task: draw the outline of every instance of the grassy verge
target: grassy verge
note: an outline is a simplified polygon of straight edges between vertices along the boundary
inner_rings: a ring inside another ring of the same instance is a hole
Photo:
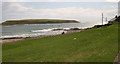
[[[43,61],[48,62],[112,62],[115,58],[117,54],[118,50],[118,28],[117,24],[114,24],[110,26],[105,26],[105,27],[89,29],[82,32],[73,33],[69,34],[61,35],[50,37],[41,38],[35,39],[31,39],[20,41],[13,43],[7,43],[3,44],[3,62],[45,62]]]

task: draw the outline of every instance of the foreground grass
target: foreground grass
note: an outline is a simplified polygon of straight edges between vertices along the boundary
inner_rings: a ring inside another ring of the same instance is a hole
[[[115,25],[105,27],[89,29],[85,31],[81,32],[68,34],[64,35],[60,35],[51,37],[40,38],[38,39],[30,39],[22,41],[20,41],[13,43],[9,43],[3,44],[3,62],[45,62],[65,62],[112,62],[115,58],[117,54],[118,50],[118,28],[117,24],[113,24]]]

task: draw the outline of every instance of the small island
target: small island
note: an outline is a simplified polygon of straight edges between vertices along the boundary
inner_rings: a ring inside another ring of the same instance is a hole
[[[73,20],[65,20],[51,19],[24,19],[22,20],[8,20],[2,23],[2,25],[14,25],[27,24],[44,24],[57,23],[79,23],[79,21]]]

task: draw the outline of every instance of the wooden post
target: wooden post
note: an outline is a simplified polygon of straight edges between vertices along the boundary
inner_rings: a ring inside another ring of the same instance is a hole
[[[107,21],[107,16],[106,18],[106,23]]]
[[[102,14],[102,26],[103,24],[103,12]]]

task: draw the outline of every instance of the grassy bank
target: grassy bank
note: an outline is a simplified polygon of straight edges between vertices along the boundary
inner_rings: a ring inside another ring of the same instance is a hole
[[[2,25],[10,25],[23,24],[40,24],[53,23],[78,23],[78,21],[74,20],[64,20],[50,19],[26,19],[24,20],[9,20],[2,23]]]
[[[90,29],[80,32],[68,34],[55,36],[42,38],[34,39],[29,39],[12,43],[7,43],[3,44],[3,62],[10,62],[8,61],[15,62],[49,62],[83,62],[112,62],[115,58],[117,54],[118,50],[118,28],[117,24],[114,24],[110,26],[105,26],[100,28],[96,28]]]

